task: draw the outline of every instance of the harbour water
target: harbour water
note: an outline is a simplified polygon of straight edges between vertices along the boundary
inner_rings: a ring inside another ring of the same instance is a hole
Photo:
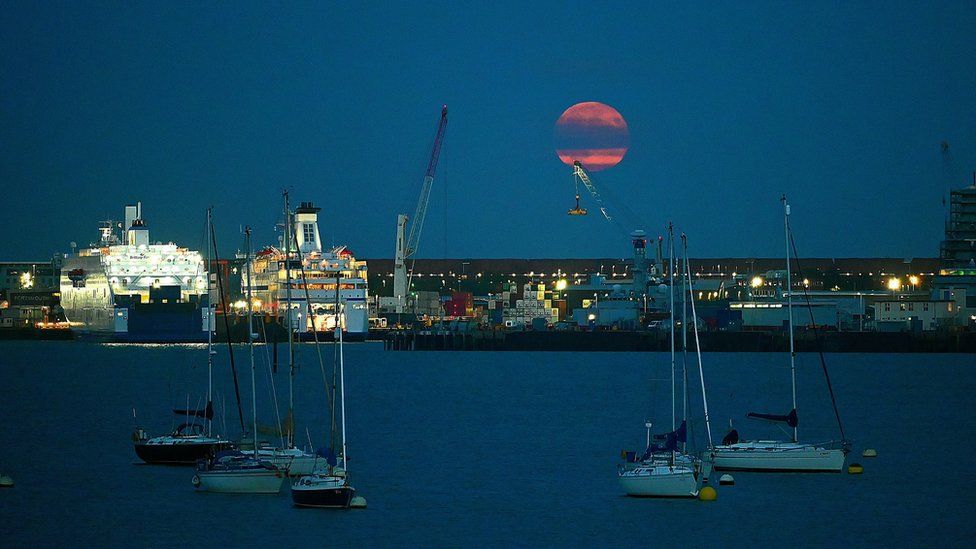
[[[16,487],[0,490],[3,545],[192,546],[285,543],[292,546],[458,546],[462,545],[553,546],[639,546],[673,544],[696,546],[903,546],[917,543],[962,546],[975,536],[976,475],[969,458],[976,454],[971,403],[976,387],[976,359],[971,355],[836,354],[827,357],[844,424],[856,447],[847,460],[864,464],[864,475],[735,474],[735,487],[719,486],[717,502],[630,499],[620,495],[615,472],[621,450],[643,448],[645,418],[652,418],[663,433],[671,423],[670,364],[667,353],[388,353],[376,342],[347,345],[347,396],[350,481],[370,504],[366,510],[332,511],[293,508],[287,489],[275,497],[196,493],[191,484],[192,468],[138,465],[130,440],[135,406],[140,424],[155,434],[173,427],[170,408],[196,404],[206,388],[205,350],[198,346],[104,345],[74,342],[1,342],[0,364],[5,390],[0,406],[4,444],[0,445],[0,472],[14,478]],[[723,436],[731,416],[744,437],[776,434],[775,428],[745,420],[747,411],[786,413],[790,406],[788,359],[780,353],[707,353],[704,361],[714,437]],[[798,360],[800,439],[811,441],[836,439],[836,429],[817,355],[801,354]],[[323,441],[327,419],[321,374],[311,345],[303,345],[296,381],[298,440]],[[235,438],[240,432],[225,350],[216,359],[219,418]],[[272,423],[265,349],[259,348],[259,414],[264,423]],[[236,347],[247,418],[250,375],[244,347]],[[282,366],[275,377],[283,415],[287,396],[287,374]],[[703,443],[699,398],[692,398],[695,443]],[[860,458],[865,447],[878,449],[878,458]],[[326,368],[331,368],[332,348],[325,348]]]

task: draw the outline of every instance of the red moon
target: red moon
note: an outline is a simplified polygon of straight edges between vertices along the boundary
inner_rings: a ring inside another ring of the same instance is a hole
[[[555,124],[554,137],[556,153],[562,162],[570,166],[578,160],[587,171],[600,171],[614,166],[622,160],[629,147],[629,130],[626,122],[620,113],[611,106],[598,102],[582,102],[572,106],[563,112]]]

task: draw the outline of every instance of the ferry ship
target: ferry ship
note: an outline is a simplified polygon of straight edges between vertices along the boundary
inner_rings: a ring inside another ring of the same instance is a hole
[[[282,237],[278,247],[267,247],[256,253],[252,263],[252,300],[262,311],[275,317],[284,326],[290,323],[300,339],[308,340],[313,337],[312,330],[322,334],[324,339],[330,338],[337,324],[342,327],[344,339],[351,341],[364,340],[369,331],[367,300],[367,266],[365,261],[357,260],[352,250],[345,246],[337,246],[327,251],[322,248],[318,224],[318,212],[322,210],[309,202],[303,202],[291,216],[291,246],[287,245]],[[242,276],[242,291],[247,294],[247,278]],[[311,303],[311,316],[305,296]],[[337,298],[340,306],[338,315],[336,309]]]
[[[115,221],[103,221],[100,226],[100,242],[65,256],[60,277],[61,306],[72,329],[81,336],[119,342],[158,343],[207,341],[207,329],[212,329],[214,316],[208,293],[207,270],[200,252],[183,248],[173,243],[150,243],[149,229],[142,215],[141,203],[125,206],[125,223],[116,225]]]

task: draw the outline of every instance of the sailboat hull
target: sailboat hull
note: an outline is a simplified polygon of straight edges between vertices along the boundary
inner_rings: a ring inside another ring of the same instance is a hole
[[[294,505],[301,507],[334,508],[348,508],[355,494],[355,489],[350,486],[338,486],[340,487],[316,488],[302,489],[298,487],[293,487],[291,493]]]
[[[842,472],[846,455],[839,449],[828,449],[811,445],[760,441],[715,447],[712,451],[715,469],[729,471],[779,472]]]
[[[634,469],[622,472],[618,476],[620,484],[626,495],[633,497],[664,497],[669,498],[696,497],[699,491],[698,482],[693,469],[685,466],[653,465],[655,466],[639,466]]]
[[[194,478],[194,483],[198,491],[224,493],[273,494],[279,493],[286,477],[282,471],[252,469],[254,470],[220,471],[200,471]]]
[[[199,460],[223,450],[228,449],[234,446],[228,441],[211,441],[207,442],[195,441],[167,443],[153,443],[148,442],[135,442],[134,447],[136,455],[144,462],[148,464],[187,465],[193,465]]]
[[[262,461],[270,463],[280,470],[285,471],[289,477],[297,477],[311,474],[318,469],[323,467],[327,464],[325,458],[303,452],[299,449],[262,449],[258,451],[258,459]]]

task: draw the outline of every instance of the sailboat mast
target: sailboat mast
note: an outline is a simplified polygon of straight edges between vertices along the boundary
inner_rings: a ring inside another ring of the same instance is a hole
[[[346,447],[346,421],[344,399],[344,363],[343,336],[341,326],[337,326],[339,341],[339,365],[340,403],[341,425],[342,460],[344,469],[348,471]]]
[[[688,416],[688,391],[687,382],[688,378],[687,371],[687,300],[688,292],[686,278],[682,276],[682,354],[682,400],[683,408],[682,417],[683,421],[687,422]],[[684,263],[687,265],[686,249],[681,252],[684,254]],[[682,451],[686,446],[686,442],[682,442]],[[682,233],[682,239],[684,242],[684,233]]]
[[[674,333],[675,329],[674,312],[674,290],[675,260],[673,230],[673,225],[669,222],[668,230],[669,238],[669,302],[670,336],[671,370],[672,408],[672,423],[671,428],[674,432],[676,424],[675,370],[676,366],[675,353],[675,338]]]
[[[205,413],[207,417],[207,436],[212,436],[213,419],[210,411],[212,407],[213,373],[212,327],[215,326],[213,317],[215,310],[211,301],[212,292],[210,276],[210,270],[212,259],[211,237],[210,234],[212,230],[212,207],[207,209],[206,228],[207,254],[205,271],[207,279],[207,345],[208,379],[207,404]]]
[[[250,356],[250,361],[252,377],[252,428],[254,448],[254,454],[257,458],[258,445],[257,440],[256,394],[256,372],[254,356],[253,327],[252,290],[251,263],[251,251],[250,228],[245,226],[245,266],[247,290],[247,337]]]
[[[699,338],[697,326],[697,318],[693,294],[694,290],[690,272],[690,264],[687,254],[687,237],[682,233],[682,239],[685,267],[685,274],[688,286],[688,296],[691,306],[694,338],[695,338],[696,351],[702,395],[703,408],[707,434],[710,448],[714,446],[711,433],[710,424],[710,420],[707,403]]]
[[[343,351],[341,343],[341,327],[339,323],[340,293],[340,279],[338,271],[336,277],[334,311],[334,318],[335,322],[334,330],[338,330],[340,339],[340,343],[334,346],[334,352],[332,386],[332,394],[335,395],[336,391],[336,374],[337,368],[336,355],[338,355],[338,360],[340,364],[343,360],[342,353]],[[335,449],[336,419],[336,399],[332,398],[330,402],[330,447]]]
[[[792,294],[791,273],[790,250],[790,226],[789,222],[790,208],[784,193],[782,200],[784,207],[784,226],[786,242],[786,283],[788,315],[789,347],[791,372],[793,410],[795,411],[797,406],[796,391],[796,373],[795,362],[794,331],[792,309]],[[793,426],[793,443],[798,440],[797,426]]]
[[[288,332],[289,378],[289,411],[287,416],[288,440],[289,449],[294,446],[294,341],[294,331],[292,325],[292,293],[291,260],[292,228],[289,204],[289,195],[287,190],[284,190],[284,231],[285,241],[284,245],[286,272],[286,328]]]

